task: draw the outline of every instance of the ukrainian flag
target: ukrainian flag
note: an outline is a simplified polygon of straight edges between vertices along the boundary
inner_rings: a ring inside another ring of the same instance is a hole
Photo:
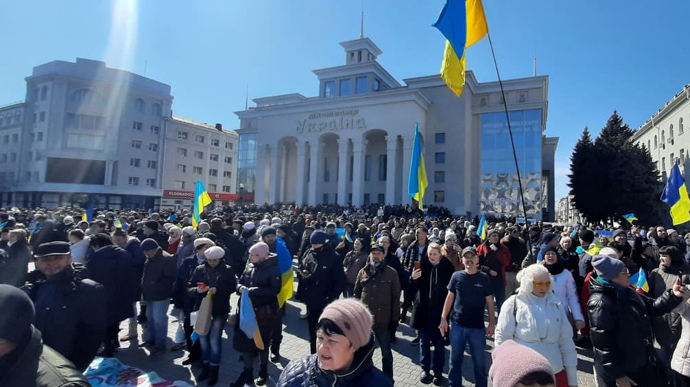
[[[650,292],[649,291],[649,287],[646,275],[644,269],[639,269],[639,271],[635,274],[630,277],[629,280],[630,285],[634,287],[639,294]]]
[[[636,221],[639,219],[635,217],[634,213],[630,213],[630,214],[623,215],[623,218],[631,224],[634,222],[632,221]]]
[[[419,133],[418,124],[416,124],[414,141],[413,146],[413,150],[409,176],[408,191],[408,195],[413,198],[418,202],[419,209],[423,211],[423,197],[428,184],[423,152],[423,148],[421,134]]]
[[[193,205],[193,210],[192,225],[195,229],[201,221],[200,215],[203,213],[205,206],[206,206],[212,203],[212,201],[201,180],[198,180],[196,185],[195,194]]]
[[[682,176],[678,165],[674,164],[667,183],[661,196],[661,200],[670,206],[670,212],[672,219],[673,225],[681,224],[690,221],[690,200],[684,180]]]
[[[277,297],[280,308],[284,305],[286,301],[292,297],[294,289],[294,281],[292,256],[289,252],[284,241],[280,237],[276,237],[276,249],[279,268],[281,275],[281,288]]]
[[[243,333],[249,338],[253,339],[256,347],[260,350],[264,350],[264,345],[258,325],[255,312],[247,290],[245,289],[241,296],[239,318],[239,326]]]
[[[478,234],[481,239],[481,240],[485,240],[487,236],[487,228],[488,228],[486,220],[485,214],[482,214],[477,231]]]
[[[481,0],[447,0],[434,26],[443,34],[446,40],[443,62],[441,68],[441,77],[452,91],[459,97],[463,90],[465,82],[465,49],[482,39],[489,32]]]

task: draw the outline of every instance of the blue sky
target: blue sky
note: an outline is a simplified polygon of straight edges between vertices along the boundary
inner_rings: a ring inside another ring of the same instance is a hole
[[[133,71],[172,85],[175,114],[210,123],[221,122],[228,128],[236,128],[239,122],[233,112],[244,108],[247,84],[250,98],[295,92],[310,96],[318,93],[318,82],[311,70],[344,64],[344,54],[338,42],[358,38],[361,1],[292,0],[212,0],[203,1],[157,0],[123,1],[87,0],[37,1],[33,0],[4,0],[0,30],[4,50],[0,62],[0,105],[24,98],[25,80],[34,66],[57,59],[72,61],[79,57],[108,61],[109,66]],[[567,1],[539,0],[483,1],[503,79],[531,76],[535,54],[538,59],[538,74],[550,76],[547,135],[560,137],[556,161],[557,198],[566,194],[569,155],[584,125],[597,134],[615,108],[629,125],[636,129],[690,80],[690,41],[687,37],[690,2],[684,1],[599,0]],[[365,0],[365,33],[385,52],[378,60],[397,79],[434,74],[439,70],[444,40],[439,32],[431,27],[445,1],[441,0]],[[468,51],[467,64],[481,82],[497,79],[486,38]]]

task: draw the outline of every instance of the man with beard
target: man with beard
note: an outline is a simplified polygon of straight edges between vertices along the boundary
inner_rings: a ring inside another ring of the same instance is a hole
[[[649,241],[647,243],[643,243],[641,236],[636,236],[633,245],[633,255],[640,254],[642,259],[644,260],[644,264],[643,268],[649,272],[658,267],[660,263],[660,258],[659,249],[670,244],[670,243],[666,229],[662,226],[658,224],[648,236]]]
[[[327,243],[327,234],[319,229],[312,233],[310,238],[311,248],[306,254],[300,267],[301,276],[304,283],[304,288],[302,297],[307,307],[307,316],[310,339],[310,349],[312,354],[316,352],[316,326],[323,309],[331,302],[339,298],[346,284],[346,280],[342,265],[342,260],[338,255]]]
[[[382,371],[393,380],[393,358],[391,348],[391,332],[397,327],[400,311],[400,295],[401,291],[398,273],[384,262],[385,256],[385,247],[375,243],[371,248],[369,261],[359,273],[355,284],[354,293],[355,297],[362,300],[372,313],[374,320],[373,329],[381,350],[382,358]]]

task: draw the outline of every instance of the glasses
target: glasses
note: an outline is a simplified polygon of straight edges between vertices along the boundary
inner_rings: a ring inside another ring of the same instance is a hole
[[[534,281],[533,284],[535,286],[541,287],[545,286],[547,287],[551,285],[551,281]]]

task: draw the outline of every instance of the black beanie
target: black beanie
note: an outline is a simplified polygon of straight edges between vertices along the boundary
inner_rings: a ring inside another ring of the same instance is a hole
[[[26,293],[15,287],[2,284],[0,287],[0,310],[5,311],[11,311],[11,313],[0,313],[0,338],[8,341],[14,344],[18,344],[31,332],[30,327],[34,318],[34,307],[31,300]]]
[[[268,226],[270,227],[265,227],[262,231],[261,235],[262,237],[266,237],[268,235],[276,235],[276,229],[273,227]]]

